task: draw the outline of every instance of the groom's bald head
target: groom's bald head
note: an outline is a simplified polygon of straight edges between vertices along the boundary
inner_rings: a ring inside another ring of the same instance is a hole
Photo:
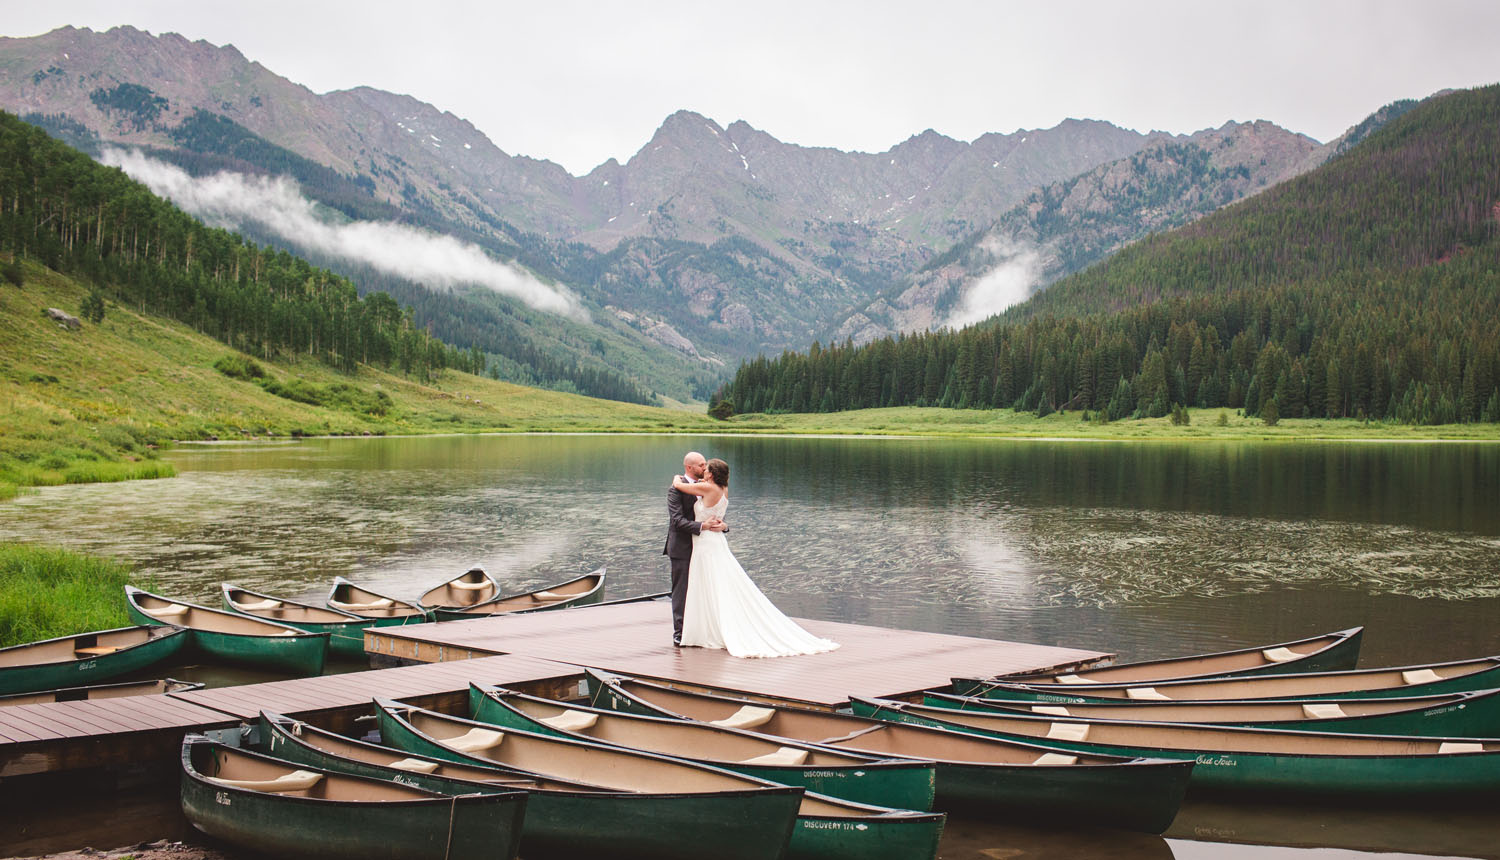
[[[698,452],[689,452],[685,455],[684,462],[684,470],[687,476],[697,480],[702,480],[706,467],[706,460],[702,454]]]

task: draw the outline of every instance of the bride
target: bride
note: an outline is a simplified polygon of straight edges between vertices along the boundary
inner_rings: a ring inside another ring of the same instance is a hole
[[[811,635],[777,609],[754,584],[728,547],[725,533],[706,530],[693,538],[681,645],[726,649],[734,657],[778,657],[821,653],[840,647],[834,642]],[[674,488],[697,497],[694,506],[696,522],[721,520],[727,508],[728,466],[722,459],[710,459],[703,481],[689,484],[681,475],[674,478]]]

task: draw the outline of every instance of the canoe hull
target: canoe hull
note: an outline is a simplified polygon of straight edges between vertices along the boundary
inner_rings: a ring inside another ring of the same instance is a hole
[[[228,788],[212,784],[185,769],[180,790],[182,811],[192,825],[205,834],[265,855],[370,860],[483,860],[517,857],[527,798],[521,793],[370,803],[331,801]]]
[[[282,636],[229,633],[188,628],[192,649],[200,654],[223,662],[257,667],[307,676],[322,674],[328,648],[328,636],[321,634],[304,633]],[[143,612],[132,601],[126,600],[127,613],[136,624],[162,626],[162,622]]]
[[[1435,804],[1493,802],[1500,794],[1500,752],[1389,756],[1353,756],[1204,751],[1155,747],[1134,747],[1036,737],[955,724],[900,710],[878,708],[855,700],[854,712],[869,717],[1040,745],[1067,752],[1165,758],[1194,763],[1188,794],[1256,796],[1268,799],[1313,802],[1431,803]]]
[[[786,785],[799,786],[815,793],[859,803],[904,810],[929,811],[934,803],[935,780],[933,767],[914,761],[872,760],[860,764],[798,767],[758,765],[699,758],[686,751],[662,753]],[[559,731],[493,701],[478,688],[470,685],[470,714],[477,721],[560,737],[575,737],[566,732]],[[611,743],[593,738],[583,738],[598,743]]]
[[[366,658],[363,630],[377,625],[375,619],[351,617],[344,621],[313,622],[271,617],[246,611],[235,604],[226,592],[221,601],[223,608],[227,611],[249,617],[270,620],[296,628],[305,632],[328,635],[328,651],[336,656],[352,659]],[[332,614],[332,609],[325,614]]]
[[[665,795],[606,792],[601,793],[533,791],[523,832],[522,851],[525,857],[567,857],[674,858],[697,860],[710,851],[716,860],[772,860],[783,855],[790,839],[790,829],[768,826],[769,822],[790,821],[801,803],[800,792],[744,791],[697,796],[684,794]],[[484,761],[456,752],[413,731],[382,708],[377,708],[382,742],[389,746],[427,757],[468,764],[486,765]]]
[[[108,654],[88,659],[14,666],[0,668],[0,695],[92,685],[164,662],[175,656],[190,643],[191,637],[187,630],[178,630]],[[148,624],[132,618],[137,625],[160,628],[161,624],[154,622]]]

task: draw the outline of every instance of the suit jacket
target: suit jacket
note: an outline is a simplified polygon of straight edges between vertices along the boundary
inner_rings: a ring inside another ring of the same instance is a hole
[[[694,505],[696,497],[672,487],[668,487],[667,502],[669,518],[669,526],[663,554],[675,559],[691,558],[693,548],[692,537],[701,533],[702,524],[695,521]]]

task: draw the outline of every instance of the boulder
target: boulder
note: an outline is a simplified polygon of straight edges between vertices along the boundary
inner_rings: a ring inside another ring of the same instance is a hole
[[[49,318],[57,322],[59,326],[71,330],[76,330],[81,328],[81,321],[77,318],[59,309],[53,308],[47,308],[44,313]]]

